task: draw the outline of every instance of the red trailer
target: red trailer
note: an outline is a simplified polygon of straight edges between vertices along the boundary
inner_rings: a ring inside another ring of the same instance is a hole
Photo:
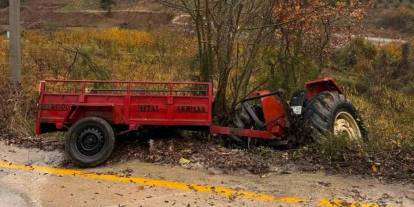
[[[208,130],[213,134],[228,135],[235,140],[239,141],[254,138],[273,140],[280,140],[291,123],[292,107],[297,116],[306,115],[306,108],[315,110],[324,100],[319,100],[323,94],[333,97],[333,108],[324,111],[339,110],[327,115],[320,115],[324,119],[332,117],[336,120],[325,120],[327,126],[323,126],[313,112],[307,115],[309,121],[317,123],[315,133],[322,130],[346,132],[353,138],[366,137],[359,117],[354,107],[345,99],[340,89],[330,77],[309,82],[306,86],[304,91],[299,93],[292,99],[290,108],[279,98],[277,92],[273,93],[265,90],[256,92],[242,102],[239,112],[235,117],[235,128],[214,125],[212,121],[212,108],[214,100],[212,83],[192,82],[153,82],[131,81],[71,81],[51,80],[41,81],[39,89],[40,93],[35,130],[37,134],[58,131],[67,131],[65,150],[74,163],[82,167],[89,167],[98,165],[106,161],[112,152],[114,145],[115,137],[120,134],[138,130],[142,127],[151,126],[189,127],[201,130]],[[259,100],[260,106],[250,104],[250,102]],[[334,124],[343,124],[335,129]],[[336,123],[337,119],[342,121],[347,123]],[[319,104],[311,104],[318,100]]]

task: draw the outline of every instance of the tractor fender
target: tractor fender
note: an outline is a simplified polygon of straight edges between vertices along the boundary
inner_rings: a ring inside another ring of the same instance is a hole
[[[306,99],[309,100],[310,100],[315,96],[320,93],[325,91],[329,91],[333,92],[335,91],[339,93],[339,94],[343,94],[343,90],[338,86],[334,78],[330,77],[325,77],[320,79],[312,80],[310,81],[305,84],[305,89]]]

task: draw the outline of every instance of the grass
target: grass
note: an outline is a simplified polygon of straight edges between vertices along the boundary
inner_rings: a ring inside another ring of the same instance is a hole
[[[389,28],[401,31],[401,32],[406,33],[413,34],[414,32],[414,9],[409,7],[400,7],[396,9],[394,10],[396,11],[390,11],[384,14],[379,23],[381,25],[386,28]]]
[[[60,10],[65,11],[75,11],[91,9],[97,10],[95,9],[100,9],[99,2],[100,1],[92,0],[72,0]]]
[[[24,33],[23,62],[23,92],[17,96],[4,86],[7,78],[6,71],[7,59],[7,46],[5,41],[0,40],[0,80],[2,85],[0,104],[6,106],[0,114],[0,128],[2,133],[11,133],[22,136],[31,135],[33,128],[38,80],[49,78],[64,79],[107,79],[130,80],[194,80],[198,78],[195,40],[188,35],[168,30],[145,31],[114,29],[95,29],[91,30],[67,30],[48,33],[28,31]],[[410,77],[411,73],[403,73],[392,76],[384,75],[384,71],[392,72],[397,70],[401,58],[399,47],[389,46],[380,48],[361,42],[356,42],[336,53],[337,71],[332,74],[345,89],[348,97],[360,111],[370,132],[369,142],[365,144],[349,143],[341,137],[323,140],[318,144],[292,151],[291,156],[298,160],[310,160],[310,162],[341,171],[403,179],[414,179],[414,95],[391,83],[397,79],[401,85],[409,86],[414,83],[412,79],[401,79],[401,77]],[[383,53],[390,63],[386,68],[378,67]],[[349,60],[348,53],[357,54],[357,58]],[[305,69],[300,73],[309,73]],[[19,104],[14,108],[12,103]]]
[[[393,86],[393,80],[399,77],[384,76],[384,69],[371,66],[362,71],[355,67],[353,67],[333,73],[340,85],[344,87],[348,97],[359,110],[369,131],[369,141],[361,145],[353,143],[345,142],[339,137],[328,140],[324,140],[304,153],[304,156],[312,156],[313,160],[323,165],[327,168],[335,169],[342,172],[373,175],[393,179],[403,179],[414,180],[414,106],[414,97],[412,93],[404,91],[402,87],[397,88]],[[371,57],[370,63],[375,65],[377,60],[376,57]],[[410,79],[404,82],[402,80],[399,84],[406,85],[411,84]],[[398,70],[397,66],[386,69],[389,70]],[[396,61],[398,62],[401,58],[400,56]],[[376,48],[376,50],[381,50],[381,48]],[[405,73],[399,74],[405,76]],[[362,61],[367,61],[362,58]]]
[[[168,10],[167,8],[163,7],[155,0],[130,0],[126,1],[120,0],[116,0],[116,5],[114,5],[113,9],[115,10],[119,9],[120,10],[141,10],[160,11],[164,11]],[[68,4],[64,6],[61,10],[66,12],[84,10],[101,10],[101,8],[98,0],[71,0]]]

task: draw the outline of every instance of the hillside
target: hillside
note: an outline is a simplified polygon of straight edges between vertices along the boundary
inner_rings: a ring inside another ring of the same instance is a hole
[[[22,4],[23,25],[25,29],[35,29],[54,30],[64,28],[88,27],[101,28],[117,27],[126,28],[152,28],[170,24],[174,16],[174,11],[162,6],[155,0],[131,0],[125,1],[117,0],[112,15],[108,15],[100,7],[99,1],[95,0],[26,0]],[[408,39],[413,35],[414,21],[414,4],[412,0],[388,1],[378,0],[372,4],[372,8],[368,10],[367,16],[359,30],[354,31],[355,34],[374,37],[381,37],[399,39]],[[8,24],[8,13],[7,9],[0,9],[0,32],[5,30],[5,26]]]
[[[22,0],[22,20],[21,51],[13,49],[14,38],[7,39],[4,32],[9,10],[3,5],[10,0],[0,0],[0,51],[0,201],[0,206],[192,206],[371,206],[414,206],[414,25],[414,0],[378,0],[368,9],[363,0],[331,1],[178,0],[184,10],[174,10],[161,6],[157,0],[118,0],[109,13],[99,6],[100,0]],[[15,61],[21,59],[21,70],[15,70]],[[201,4],[189,6],[185,2]]]
[[[167,8],[160,6],[160,4],[155,0],[116,0],[116,3],[113,8],[115,10],[126,10],[139,11],[137,10],[144,11],[152,11],[165,12]],[[65,6],[61,9],[64,11],[68,11],[89,10],[101,10],[100,5],[98,0],[64,0],[65,2]]]
[[[414,3],[412,4],[393,4],[393,6],[389,6],[388,4],[381,4],[369,10],[366,18],[363,24],[363,34],[370,36],[377,36],[391,38],[400,39],[408,39],[412,37],[414,33]]]
[[[141,28],[156,27],[169,24],[174,16],[169,12],[161,10],[156,6],[153,1],[130,1],[117,4],[110,16],[104,11],[100,10],[99,4],[88,1],[81,1],[61,0],[57,1],[49,0],[27,0],[22,3],[22,16],[24,29],[36,29],[53,30],[61,28],[80,27],[97,27],[101,28],[112,27],[135,28]],[[8,25],[8,8],[0,9],[0,25]]]

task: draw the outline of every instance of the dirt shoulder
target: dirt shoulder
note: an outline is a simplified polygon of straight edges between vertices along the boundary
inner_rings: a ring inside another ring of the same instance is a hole
[[[324,156],[317,152],[318,148],[311,146],[304,146],[300,148],[288,149],[276,149],[264,148],[240,149],[225,147],[222,138],[204,138],[198,134],[194,135],[188,134],[184,135],[176,134],[166,137],[160,136],[154,136],[142,134],[120,137],[117,140],[113,154],[105,166],[110,166],[131,161],[138,160],[142,162],[174,166],[178,166],[187,169],[206,170],[213,174],[234,174],[238,175],[251,174],[262,176],[270,173],[279,174],[289,174],[297,172],[308,173],[323,172],[328,175],[356,175],[383,180],[384,182],[411,183],[414,181],[400,174],[403,172],[397,172],[395,166],[396,161],[391,160],[385,165],[380,167],[386,169],[379,172],[374,172],[371,165],[372,161],[360,159],[352,152],[341,152],[348,159],[340,161],[328,161]],[[18,138],[4,135],[0,137],[4,144],[17,147],[51,152],[56,151],[62,152],[64,148],[62,134],[55,134],[51,136],[42,138],[30,137]],[[59,165],[66,167],[73,167],[67,159]],[[384,156],[387,156],[384,151]]]
[[[134,176],[213,186],[222,186],[281,196],[287,196],[305,198],[305,202],[292,205],[281,203],[280,206],[318,206],[321,200],[340,199],[350,202],[369,203],[375,203],[381,206],[389,205],[398,206],[409,206],[414,205],[414,189],[412,185],[399,183],[391,184],[385,184],[376,179],[353,176],[341,176],[327,175],[321,172],[309,172],[271,173],[256,175],[250,173],[238,174],[228,174],[214,173],[209,170],[201,169],[188,169],[178,166],[160,164],[146,163],[136,160],[130,160],[111,164],[88,170],[103,174],[110,174],[120,176],[134,177]],[[110,206],[114,205],[133,206],[207,206],[275,206],[272,203],[254,200],[247,200],[240,198],[228,198],[213,194],[175,190],[154,186],[143,186],[130,183],[122,183],[80,178],[69,176],[56,176],[52,174],[21,171],[17,172],[9,169],[0,169],[0,183],[8,191],[0,194],[0,199],[6,200],[12,197],[18,197],[20,201],[28,206],[98,206]],[[7,145],[2,141],[0,145],[1,155],[0,159],[22,164],[47,166],[60,166],[65,165],[64,157],[61,150],[46,151],[37,149],[30,149]]]

